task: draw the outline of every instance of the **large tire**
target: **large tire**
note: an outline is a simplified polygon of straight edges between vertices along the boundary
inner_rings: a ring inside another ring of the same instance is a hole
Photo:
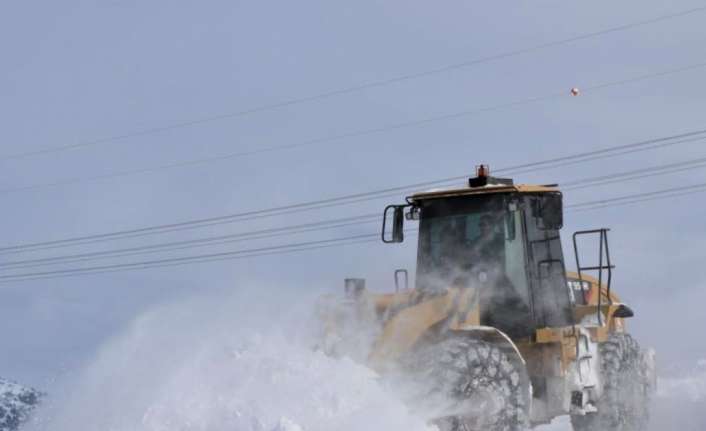
[[[599,345],[603,389],[603,393],[596,406],[597,411],[583,416],[572,416],[571,420],[574,431],[643,431],[646,427],[649,417],[650,382],[646,378],[646,374],[643,368],[642,354],[639,345],[630,335],[623,333],[611,334],[607,341]]]
[[[457,336],[449,338],[425,347],[415,355],[419,373],[423,378],[425,400],[435,405],[435,423],[441,431],[515,431],[525,429],[527,422],[527,408],[529,401],[529,391],[527,379],[522,378],[524,370],[518,368],[499,347],[485,341]]]

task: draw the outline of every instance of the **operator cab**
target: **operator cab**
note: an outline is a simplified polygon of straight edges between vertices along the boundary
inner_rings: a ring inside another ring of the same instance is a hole
[[[567,282],[559,232],[562,224],[561,194],[556,187],[515,185],[512,180],[489,177],[487,167],[479,166],[477,177],[470,179],[467,188],[434,191],[415,194],[407,198],[408,205],[387,207],[386,211],[394,209],[392,238],[385,238],[385,225],[382,238],[386,242],[402,242],[402,212],[408,207],[410,218],[419,219],[416,289],[424,292],[434,293],[450,287],[476,289],[481,313],[481,324],[496,327],[514,338],[529,336],[538,328],[572,325],[571,301],[567,291]]]

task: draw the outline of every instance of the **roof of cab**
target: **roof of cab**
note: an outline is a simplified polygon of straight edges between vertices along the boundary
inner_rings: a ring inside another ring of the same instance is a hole
[[[559,192],[557,185],[534,185],[518,184],[514,185],[498,184],[489,184],[481,187],[468,187],[448,189],[433,190],[429,191],[416,193],[408,197],[408,200],[413,202],[423,200],[473,195],[508,193],[538,193]]]

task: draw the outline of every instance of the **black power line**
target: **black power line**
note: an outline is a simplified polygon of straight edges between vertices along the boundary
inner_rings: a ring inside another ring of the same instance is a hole
[[[697,7],[626,24],[574,36],[569,38],[556,40],[528,47],[513,50],[417,72],[411,73],[337,89],[312,95],[289,99],[278,102],[244,109],[236,112],[226,113],[141,130],[78,143],[59,146],[20,153],[0,156],[0,161],[19,159],[39,155],[105,144],[135,137],[145,136],[182,128],[245,116],[257,113],[320,100],[421,78],[448,72],[459,69],[539,51],[613,33],[620,32],[685,16],[705,11],[706,7]]]
[[[581,209],[598,207],[611,206],[617,203],[628,203],[646,200],[653,200],[653,198],[658,198],[670,197],[675,194],[681,195],[684,194],[698,193],[706,191],[706,183],[677,187],[667,189],[628,195],[613,198],[596,200],[577,204],[567,205],[566,209]]]
[[[616,207],[657,200],[674,198],[689,195],[706,192],[706,187],[680,192],[675,192],[662,196],[653,196],[636,199],[621,201],[616,203],[604,204],[599,204],[568,210],[574,212],[578,212],[595,210],[610,207]]]
[[[253,214],[247,214],[240,216],[227,217],[227,216],[208,219],[200,223],[193,224],[188,222],[178,223],[168,226],[152,226],[159,229],[143,228],[126,231],[114,232],[106,234],[90,235],[40,243],[33,243],[29,249],[10,247],[0,249],[0,254],[18,253],[24,251],[35,251],[90,244],[113,240],[120,240],[156,234],[160,234],[224,224],[240,222],[256,219],[281,215],[287,215],[300,212],[314,210],[336,206],[357,203],[385,197],[398,196],[398,193],[388,193],[370,197],[341,201],[337,200],[332,202],[300,207],[287,206],[285,211],[257,212]]]
[[[170,242],[94,252],[80,253],[76,254],[6,262],[0,263],[0,271],[4,270],[69,263],[81,262],[99,259],[130,256],[149,253],[181,250],[199,247],[227,244],[238,242],[285,236],[290,235],[359,225],[379,220],[380,215],[376,213],[303,224],[266,229],[188,240]]]
[[[340,134],[321,137],[288,144],[279,145],[252,150],[240,151],[198,159],[194,159],[163,165],[117,172],[84,178],[77,178],[41,184],[0,189],[0,194],[36,190],[41,189],[130,176],[158,172],[164,170],[200,165],[237,158],[281,151],[339,141],[430,124],[442,121],[452,120],[489,112],[496,112],[501,110],[558,98],[566,96],[566,92],[562,91],[541,96],[527,98],[475,109],[455,112],[442,115],[366,129],[362,129]],[[686,66],[604,83],[582,87],[582,91],[588,92],[674,74],[706,67],[706,61]]]
[[[12,261],[0,263],[0,271],[60,264],[90,261],[100,259],[130,256],[158,252],[182,250],[198,247],[226,244],[251,240],[278,237],[307,232],[311,232],[358,225],[379,220],[379,213],[362,215],[288,226],[194,239],[138,246],[119,249],[89,252],[68,255]],[[653,177],[706,167],[706,157],[649,167],[629,171],[593,177],[562,183],[562,190],[566,191],[622,182],[648,177]]]
[[[371,233],[330,239],[241,250],[147,261],[48,271],[7,275],[0,276],[0,283],[45,279],[131,270],[152,268],[237,259],[267,255],[274,255],[299,251],[358,243],[379,242],[379,233]],[[566,208],[572,211],[601,208],[651,200],[663,199],[706,192],[706,183],[694,185],[623,196],[614,198],[569,205]]]
[[[26,280],[61,277],[65,276],[111,272],[127,270],[152,268],[181,265],[188,263],[197,263],[210,262],[285,253],[365,242],[379,242],[379,233],[363,234],[338,238],[297,243],[250,249],[175,258],[162,259],[142,262],[106,265],[93,267],[48,271],[29,274],[23,274],[0,276],[0,283],[11,281],[20,281],[16,278],[22,277],[21,280]],[[415,233],[408,230],[408,235]]]
[[[469,175],[465,175],[389,188],[374,191],[352,194],[282,206],[236,213],[220,216],[111,232],[54,240],[0,247],[0,254],[14,253],[22,251],[31,251],[85,244],[120,239],[132,238],[181,230],[199,228],[216,224],[223,224],[312,210],[395,195],[402,191],[418,189],[424,187],[435,186],[466,179]],[[553,168],[609,157],[685,143],[706,138],[706,129],[693,131],[585,152],[502,168],[494,171],[503,174],[520,173],[539,168]]]
[[[647,167],[617,174],[600,176],[564,183],[562,189],[566,191],[586,188],[645,178],[687,171],[706,167],[706,157],[662,165]]]

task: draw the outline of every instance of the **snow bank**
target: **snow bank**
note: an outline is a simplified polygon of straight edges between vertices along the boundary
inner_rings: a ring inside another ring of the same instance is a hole
[[[15,430],[28,418],[30,413],[39,401],[40,395],[37,391],[0,378],[0,431],[11,431]]]

